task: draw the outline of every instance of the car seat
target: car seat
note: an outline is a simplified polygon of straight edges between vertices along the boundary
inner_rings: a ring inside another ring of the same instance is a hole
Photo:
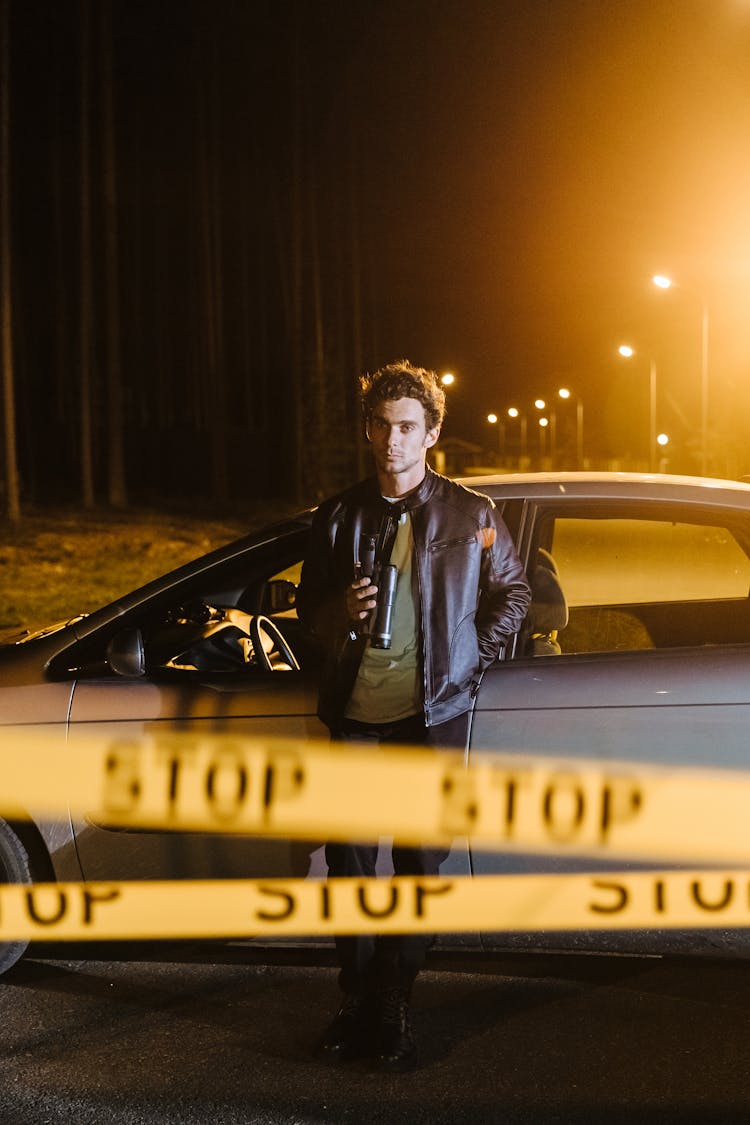
[[[532,598],[527,619],[527,630],[528,640],[525,647],[525,655],[539,656],[546,655],[559,655],[562,651],[558,639],[558,632],[567,626],[569,616],[567,603],[560,581],[556,564],[550,553],[546,549],[539,547],[537,551],[535,564],[529,575]]]

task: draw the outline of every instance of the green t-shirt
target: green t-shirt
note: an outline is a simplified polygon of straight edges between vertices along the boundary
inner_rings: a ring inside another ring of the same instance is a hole
[[[389,723],[420,713],[422,706],[416,616],[411,577],[413,550],[413,534],[410,514],[404,512],[400,520],[390,559],[397,568],[398,574],[392,621],[392,641],[390,649],[376,649],[367,644],[345,714],[347,718],[366,723]]]

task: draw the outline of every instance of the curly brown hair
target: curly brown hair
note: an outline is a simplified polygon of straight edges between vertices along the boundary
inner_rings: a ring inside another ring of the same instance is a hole
[[[369,421],[377,404],[403,398],[411,398],[420,402],[424,408],[427,431],[434,429],[442,424],[445,414],[446,403],[445,394],[434,371],[414,366],[405,359],[387,365],[371,374],[367,373],[360,377],[360,392],[362,408],[365,421]]]

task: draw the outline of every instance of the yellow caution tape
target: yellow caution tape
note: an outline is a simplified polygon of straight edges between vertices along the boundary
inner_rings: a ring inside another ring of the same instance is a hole
[[[750,775],[741,772],[676,769],[523,756],[478,756],[469,768],[457,752],[397,748],[367,750],[345,745],[309,745],[207,735],[164,734],[131,741],[76,738],[68,744],[6,729],[3,733],[0,811],[4,816],[73,814],[104,825],[254,834],[313,840],[362,840],[393,836],[405,843],[442,843],[468,835],[474,847],[657,857],[699,862],[738,863],[750,860]]]
[[[584,930],[750,927],[750,870],[708,871],[669,871],[632,873],[465,877],[400,877],[392,879],[274,880],[167,882],[100,882],[0,886],[0,941],[32,939],[38,941],[240,937],[422,932]]]
[[[364,840],[392,836],[405,843],[437,843],[468,835],[474,847],[626,855],[739,864],[750,856],[750,776],[739,772],[663,768],[631,764],[598,765],[590,761],[483,755],[467,768],[461,754],[410,748],[365,749],[170,733],[133,740],[46,739],[42,732],[4,731],[1,811],[5,816],[74,814],[109,825],[256,834],[315,840]],[[750,927],[750,869],[556,875],[311,880],[287,879],[158,882],[154,881],[0,885],[0,941],[251,937],[377,933]]]

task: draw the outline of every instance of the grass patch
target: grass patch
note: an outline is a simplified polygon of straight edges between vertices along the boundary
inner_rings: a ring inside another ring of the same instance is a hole
[[[18,523],[0,522],[0,641],[23,629],[33,629],[94,610],[141,585],[256,528],[290,514],[292,509],[281,504],[265,504],[235,517],[228,517],[144,510],[83,512],[75,509],[30,512]]]

